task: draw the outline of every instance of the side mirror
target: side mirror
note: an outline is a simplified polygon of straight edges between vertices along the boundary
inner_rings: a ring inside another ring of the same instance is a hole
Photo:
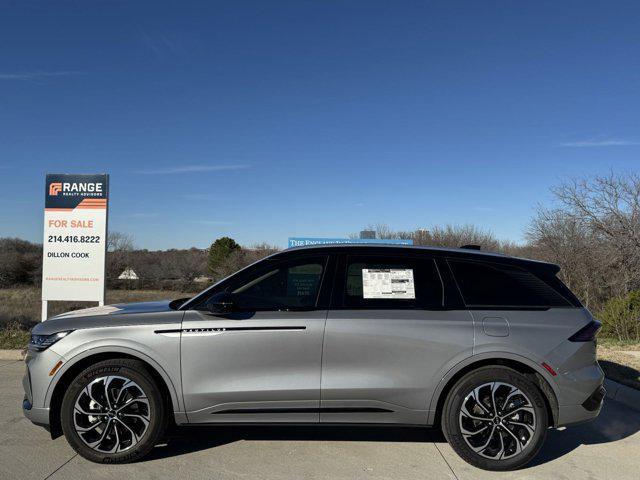
[[[231,294],[226,292],[222,292],[210,298],[206,303],[206,307],[208,311],[214,314],[225,314],[233,312],[235,309],[235,304]]]

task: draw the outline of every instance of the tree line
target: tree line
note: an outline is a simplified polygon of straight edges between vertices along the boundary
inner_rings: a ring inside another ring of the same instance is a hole
[[[242,247],[233,240],[227,237],[216,240],[209,249],[192,248],[157,251],[135,248],[133,239],[130,235],[119,232],[110,232],[107,239],[106,269],[107,289],[164,289],[186,291],[199,291],[212,283],[227,276],[243,267],[277,251],[277,248],[266,244],[261,244],[249,247]],[[42,245],[15,238],[0,238],[0,288],[10,288],[22,286],[40,286],[42,273]],[[128,268],[138,276],[138,280],[121,280],[117,278]]]

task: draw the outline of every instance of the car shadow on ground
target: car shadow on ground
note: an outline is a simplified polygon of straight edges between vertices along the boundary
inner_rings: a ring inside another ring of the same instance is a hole
[[[379,427],[346,425],[342,426],[276,426],[272,425],[256,426],[229,425],[229,426],[206,426],[175,427],[170,430],[163,443],[159,444],[143,461],[148,461],[182,455],[204,450],[239,441],[326,441],[436,443],[447,443],[440,429],[432,428],[388,426]],[[605,405],[598,419],[592,422],[560,430],[549,430],[546,441],[540,452],[528,467],[532,467],[555,460],[569,453],[582,445],[591,445],[614,442],[623,439],[640,431],[640,415],[635,411],[610,400]]]
[[[640,370],[618,362],[607,360],[598,360],[599,363],[604,372],[607,377],[622,384],[636,389],[640,388]]]
[[[582,445],[595,445],[615,442],[628,437],[640,431],[640,414],[636,411],[610,399],[606,399],[605,404],[598,418],[594,421],[560,430],[549,430],[546,441],[540,452],[529,466],[534,466],[548,462],[565,455]]]
[[[338,426],[303,425],[229,425],[217,426],[201,426],[175,427],[171,428],[163,443],[159,444],[143,461],[176,456],[217,447],[242,440],[247,441],[319,441],[388,442],[436,442],[445,441],[440,430],[416,427],[380,426],[356,426],[352,425]]]

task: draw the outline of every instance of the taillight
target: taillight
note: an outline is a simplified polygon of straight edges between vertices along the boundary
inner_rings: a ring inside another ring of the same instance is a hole
[[[593,341],[601,328],[601,322],[594,320],[588,324],[570,337],[568,340],[574,342],[586,342]]]

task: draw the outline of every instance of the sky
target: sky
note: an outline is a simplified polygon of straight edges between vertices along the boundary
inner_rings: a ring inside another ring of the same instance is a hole
[[[543,1],[294,1],[161,2],[63,1],[0,1],[0,235],[42,242],[45,173],[110,173],[110,229],[131,234],[137,247],[152,249],[204,247],[224,234],[247,246],[261,241],[285,247],[288,236],[343,237],[379,222],[401,230],[448,224],[474,224],[504,239],[520,242],[537,206],[554,204],[549,188],[568,178],[640,170],[640,2]]]

